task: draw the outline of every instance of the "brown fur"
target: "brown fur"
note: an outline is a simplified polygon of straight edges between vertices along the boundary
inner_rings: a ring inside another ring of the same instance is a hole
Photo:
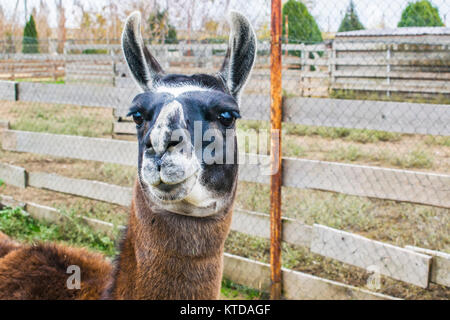
[[[229,230],[231,219],[231,208],[211,218],[195,218],[157,211],[149,206],[139,183],[136,181],[128,228],[121,246],[121,251],[114,268],[103,256],[83,249],[72,248],[54,244],[18,245],[0,233],[0,299],[183,299],[215,299],[219,296],[222,272],[222,262],[224,242]],[[65,273],[70,265],[78,265],[81,270],[81,290],[67,289],[66,282],[70,274]]]
[[[23,245],[11,251],[0,260],[0,299],[82,299],[98,299],[104,289],[107,277],[111,272],[111,266],[102,255],[90,252],[83,249],[66,247],[54,244],[39,244],[35,245]],[[69,265],[78,265],[81,270],[81,290],[68,289],[66,285],[67,280],[70,275],[66,273]]]
[[[0,232],[0,259],[11,251],[16,249],[19,248],[19,245],[13,241],[7,236],[4,234]]]
[[[116,266],[116,270],[110,280],[110,285],[103,297],[110,299],[218,299],[220,291],[223,263],[223,253],[224,243],[229,231],[231,220],[231,209],[210,218],[196,218],[165,212],[156,212],[148,204],[140,184],[136,182],[134,190],[134,196],[128,228]]]

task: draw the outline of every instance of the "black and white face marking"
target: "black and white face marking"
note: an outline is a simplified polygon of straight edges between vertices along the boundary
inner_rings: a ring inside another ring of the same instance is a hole
[[[233,194],[229,190],[234,190],[237,178],[237,147],[235,135],[235,120],[239,115],[238,107],[234,98],[220,91],[196,87],[194,91],[177,88],[167,89],[162,87],[154,92],[147,92],[136,96],[130,109],[130,115],[134,115],[138,133],[139,147],[138,175],[141,183],[145,188],[152,202],[165,209],[176,213],[197,216],[208,216],[216,213],[231,203]],[[220,148],[211,148],[212,145]]]
[[[192,76],[176,75],[165,75],[159,64],[144,46],[139,32],[140,15],[134,12],[127,20],[122,39],[123,51],[132,74],[138,84],[145,91],[134,99],[129,114],[136,121],[139,145],[138,174],[140,183],[152,204],[174,213],[199,217],[210,216],[228,210],[234,199],[238,171],[235,129],[235,120],[240,117],[238,105],[239,95],[247,80],[255,59],[256,49],[256,38],[251,26],[245,17],[238,13],[231,13],[232,32],[230,39],[230,48],[221,71],[216,75],[197,74]]]

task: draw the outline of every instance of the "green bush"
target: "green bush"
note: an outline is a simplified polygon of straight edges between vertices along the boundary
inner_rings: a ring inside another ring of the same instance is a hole
[[[169,23],[169,18],[168,14],[169,14],[168,10],[164,10],[160,11],[159,10],[155,13],[151,14],[148,19],[148,23],[150,28],[151,34],[151,40],[154,41],[156,40],[157,43],[162,43],[162,42],[170,44],[174,44],[178,43],[177,32],[174,26]]]
[[[349,6],[343,19],[338,30],[338,32],[342,32],[365,29],[363,25],[360,21],[356,11],[355,6],[352,0],[351,0]]]
[[[310,43],[319,42],[323,41],[321,32],[315,20],[309,12],[307,8],[303,3],[296,0],[290,0],[284,4],[282,12],[283,18],[283,36],[288,37],[289,43]],[[286,15],[288,18],[288,33],[286,36]]]
[[[398,27],[411,27],[418,26],[416,27],[432,26],[445,26],[440,17],[438,9],[431,4],[428,0],[422,0],[414,3],[409,3],[408,5],[402,13],[401,19],[399,23],[398,22]]]
[[[104,49],[86,49],[82,51],[82,54],[107,54],[108,52],[108,50]]]
[[[23,44],[22,52],[25,53],[39,53],[38,35],[37,33],[35,21],[33,17],[33,15],[31,15],[29,20],[26,24],[24,29],[23,38],[22,44]]]

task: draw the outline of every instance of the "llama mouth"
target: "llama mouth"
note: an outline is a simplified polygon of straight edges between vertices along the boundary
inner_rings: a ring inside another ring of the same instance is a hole
[[[154,197],[155,197],[160,201],[167,203],[168,202],[178,202],[184,200],[190,193],[194,187],[197,181],[197,174],[195,174],[180,183],[174,184],[167,184],[162,182],[157,185],[153,186],[149,186],[150,191]]]

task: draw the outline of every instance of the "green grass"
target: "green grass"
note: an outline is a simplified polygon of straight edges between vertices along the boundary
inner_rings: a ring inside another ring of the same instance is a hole
[[[82,107],[71,106],[55,104],[42,104],[38,103],[26,104],[20,103],[11,108],[10,112],[15,119],[11,121],[11,129],[38,132],[44,132],[57,134],[78,135],[92,137],[112,136],[112,115],[109,109],[86,110]]]
[[[426,136],[424,141],[426,145],[450,147],[450,137],[440,136]]]
[[[391,161],[392,164],[402,168],[421,168],[428,169],[433,167],[434,161],[432,157],[424,151],[420,150],[413,150],[405,155],[394,157]]]
[[[268,293],[263,292],[241,285],[235,283],[230,280],[224,278],[222,281],[222,286],[221,291],[222,297],[230,300],[237,299],[253,300],[260,299],[269,299]]]
[[[345,141],[349,141],[361,143],[390,142],[400,141],[402,136],[401,134],[375,130],[361,129],[336,128],[316,126],[310,126],[288,123],[283,123],[283,132],[285,135],[300,136],[307,136],[312,137],[316,136],[328,139],[341,139]],[[270,130],[270,125],[267,121],[245,120],[239,120],[237,129],[246,131],[253,130]]]
[[[0,230],[11,237],[15,239],[27,242],[48,241],[64,242],[70,245],[81,247],[86,247],[103,253],[108,256],[114,256],[116,252],[114,241],[106,235],[95,232],[78,217],[70,214],[66,214],[67,222],[63,225],[48,224],[34,219],[26,212],[20,208],[5,208],[0,211]]]
[[[351,162],[356,161],[360,159],[364,156],[364,153],[358,147],[354,146],[351,146],[347,147],[340,147],[331,151],[327,156],[327,160],[332,161],[349,161]]]
[[[118,214],[116,206],[105,202],[97,201],[93,201],[86,199],[82,199],[80,198],[75,201],[69,205],[54,205],[54,207],[70,216],[84,216],[89,218],[93,218],[97,219],[114,224],[116,226],[123,225],[127,224],[127,216],[123,214]]]

